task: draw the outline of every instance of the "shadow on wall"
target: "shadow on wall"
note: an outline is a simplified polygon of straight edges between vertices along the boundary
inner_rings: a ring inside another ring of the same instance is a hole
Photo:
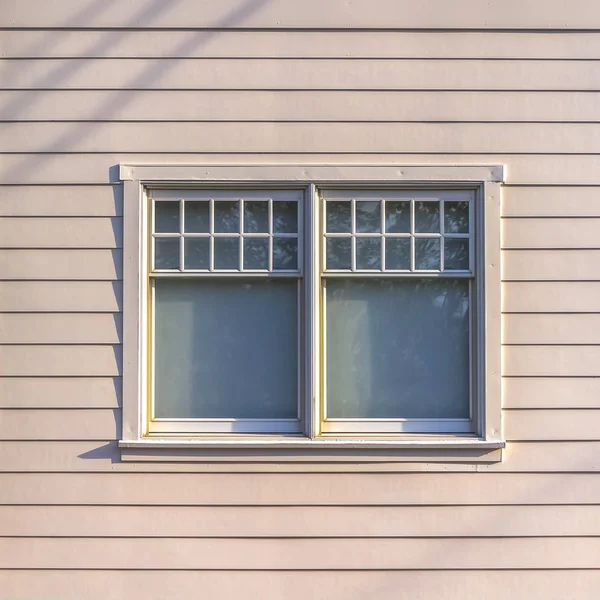
[[[69,148],[84,135],[77,122],[66,122],[63,134],[53,142],[48,144],[34,155],[29,154],[23,157],[22,163],[3,171],[3,179],[16,183],[27,181],[27,175],[40,169],[58,149]],[[173,49],[173,56],[184,58],[193,51],[209,43],[220,34],[220,30],[241,25],[248,17],[268,4],[272,0],[247,0],[231,10],[212,30],[200,31],[191,31],[189,39]],[[90,131],[103,126],[103,122],[97,120],[103,115],[113,112],[117,114],[120,108],[135,103],[138,88],[143,89],[149,79],[160,80],[167,71],[173,59],[164,60],[156,59],[131,80],[126,88],[121,90],[95,112],[89,115],[88,120],[96,125]],[[72,59],[66,61],[57,68],[48,72],[28,89],[67,89],[63,86],[75,73],[84,69],[88,63],[87,59]],[[172,0],[168,3],[163,0],[154,0],[151,4],[123,24],[122,36],[127,35],[127,29],[134,29],[140,20],[146,20],[149,14],[156,21],[165,10],[175,11],[180,0]],[[36,95],[28,93],[17,95],[15,99],[0,109],[0,121],[17,120],[19,115],[24,113],[36,103]],[[118,10],[118,0],[98,0],[63,25],[66,29],[73,23],[79,23],[87,17],[92,17],[108,10]],[[102,58],[109,44],[115,44],[114,38],[105,42],[101,41],[91,47],[87,53]],[[37,44],[35,49],[41,57],[49,47],[50,42]],[[118,182],[118,171],[114,167],[109,170],[109,182]],[[12,87],[10,74],[4,84],[7,89]],[[202,153],[201,140],[198,140],[198,153]],[[159,153],[161,149],[149,149]]]

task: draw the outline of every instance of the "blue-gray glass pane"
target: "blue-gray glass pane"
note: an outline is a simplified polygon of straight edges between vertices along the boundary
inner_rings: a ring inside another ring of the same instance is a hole
[[[180,238],[154,238],[155,244],[155,248],[154,269],[179,269],[179,248]]]
[[[469,270],[469,239],[458,239],[446,238],[444,244],[444,270]]]
[[[298,395],[297,350],[298,346],[297,303],[296,281],[264,281],[165,280],[155,281],[155,416],[159,418],[249,418],[262,419],[293,418],[297,417]]]
[[[154,230],[157,233],[176,233],[180,232],[180,203],[177,201],[155,201],[154,208],[155,227]]]
[[[351,233],[351,205],[350,201],[326,201],[326,232],[331,233]]]
[[[414,238],[415,250],[415,269],[420,270],[439,270],[441,262],[440,251],[440,238]]]
[[[214,238],[214,268],[220,270],[235,270],[239,269],[240,263],[239,243],[240,242],[239,238]]]
[[[273,201],[273,227],[274,233],[298,233],[298,202],[277,201]]]
[[[251,233],[269,233],[269,226],[268,201],[244,201],[244,232]]]
[[[244,260],[243,258],[244,269],[257,269],[264,270],[268,269],[269,255],[269,238],[246,238],[244,241]]]
[[[459,201],[457,202],[444,202],[444,227],[446,233],[469,233],[469,204],[465,201]]]
[[[415,201],[415,232],[420,233],[438,233],[440,230],[440,205],[438,201]]]
[[[278,238],[273,238],[273,268],[276,270],[294,270],[298,269],[298,239]]]
[[[356,238],[356,269],[375,270],[381,270],[381,238]]]
[[[209,224],[210,214],[209,216],[210,205],[208,201],[186,201],[184,204],[184,229],[186,233],[209,233]]]
[[[351,238],[326,238],[326,269],[351,269]]]
[[[189,269],[208,270],[210,262],[210,239],[208,238],[187,238],[184,242],[184,268]]]
[[[469,418],[469,384],[469,282],[465,280],[418,280],[347,279],[327,281],[326,308],[326,346],[327,418],[407,418],[416,419]]]
[[[385,222],[386,232],[393,233],[408,233],[411,231],[410,218],[410,201],[385,201]]]
[[[386,238],[385,245],[385,266],[386,270],[409,270],[411,261],[410,252],[410,238]]]
[[[380,201],[356,201],[356,232],[361,233],[377,233],[381,232],[381,218]]]
[[[240,230],[240,221],[239,202],[235,201],[214,201],[214,231],[218,233],[238,233]]]

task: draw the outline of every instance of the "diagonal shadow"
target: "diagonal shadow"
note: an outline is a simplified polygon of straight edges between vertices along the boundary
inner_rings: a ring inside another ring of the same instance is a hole
[[[243,4],[233,9],[217,24],[213,30],[199,32],[173,49],[173,54],[185,58],[187,54],[207,44],[220,33],[220,29],[226,29],[237,26],[272,0],[247,0]],[[173,59],[152,62],[148,67],[140,72],[130,83],[127,89],[121,90],[89,117],[93,123],[87,135],[92,135],[95,129],[103,126],[103,122],[95,121],[107,113],[133,103],[136,96],[130,88],[142,87],[142,84],[150,78],[161,79],[169,69]],[[83,134],[79,129],[79,123],[72,123],[61,136],[35,153],[35,157],[29,154],[24,157],[21,163],[10,169],[11,180],[17,181],[40,165],[50,160],[55,149],[65,147],[82,138]],[[56,77],[64,81],[77,70],[85,68],[86,60],[77,60],[60,67],[60,71],[44,76],[42,83],[52,81],[56,84]],[[158,13],[168,5],[162,0],[155,0],[152,7],[157,7],[152,11],[150,7],[130,20],[136,22],[148,12]],[[15,109],[15,103],[19,106],[23,103],[27,109],[35,100],[26,100],[17,98],[11,103],[11,110]],[[105,43],[97,43],[98,53],[106,47]],[[4,111],[0,107],[0,121]],[[168,6],[172,8],[172,2]]]

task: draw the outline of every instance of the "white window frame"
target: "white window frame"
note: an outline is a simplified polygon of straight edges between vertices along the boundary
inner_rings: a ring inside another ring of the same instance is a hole
[[[327,460],[341,451],[352,460],[392,454],[400,460],[447,460],[488,461],[501,459],[501,450],[505,445],[502,434],[501,401],[500,256],[500,193],[504,170],[502,166],[469,165],[120,165],[120,176],[124,183],[123,356],[123,432],[120,444],[123,460],[167,460],[184,454],[211,459],[247,458],[248,449],[271,460],[279,460],[285,452],[288,460]],[[147,332],[148,288],[147,277],[148,239],[146,190],[154,188],[184,189],[205,188],[263,188],[267,189],[304,188],[306,192],[304,230],[305,261],[304,394],[305,430],[303,436],[191,433],[184,430],[171,434],[148,433],[147,403],[150,372]],[[337,188],[371,189],[472,189],[475,193],[475,246],[472,251],[476,267],[474,325],[476,354],[474,358],[475,432],[470,434],[450,433],[384,433],[363,431],[359,433],[321,432],[321,396],[320,349],[321,282],[320,247],[324,240],[316,207],[318,190]]]

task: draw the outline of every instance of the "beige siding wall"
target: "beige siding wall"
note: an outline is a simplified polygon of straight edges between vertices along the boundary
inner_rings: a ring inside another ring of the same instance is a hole
[[[0,600],[91,600],[184,598],[360,598],[462,600],[597,598],[600,583],[600,102],[600,13],[594,0],[578,3],[536,0],[444,3],[379,0],[350,2],[154,2],[147,0],[126,3],[24,0],[4,4],[0,45],[0,195]],[[503,406],[507,449],[502,463],[329,463],[120,463],[117,445],[121,423],[122,194],[116,164],[130,162],[341,163],[483,163],[507,165],[507,184],[503,190]]]

